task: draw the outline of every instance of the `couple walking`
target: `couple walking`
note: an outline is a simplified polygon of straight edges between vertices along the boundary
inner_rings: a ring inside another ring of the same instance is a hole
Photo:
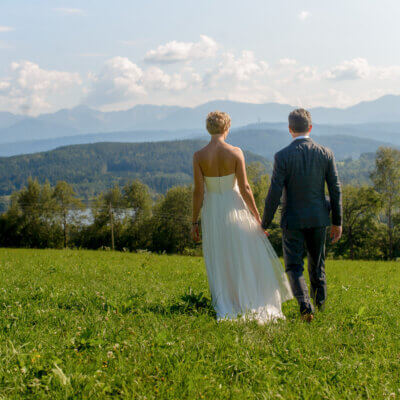
[[[333,244],[340,239],[342,228],[341,189],[333,154],[330,150],[314,142],[309,136],[312,128],[311,115],[307,110],[297,109],[289,114],[289,131],[293,139],[292,143],[275,155],[273,173],[262,219],[259,214],[247,179],[243,151],[225,142],[230,128],[230,116],[218,111],[209,113],[207,120],[207,129],[211,136],[210,142],[193,156],[194,187],[193,198],[193,219],[192,236],[195,241],[200,240],[198,219],[201,213],[203,249],[212,301],[218,320],[244,318],[252,319],[264,323],[284,318],[281,308],[283,302],[295,297],[298,302],[302,318],[310,323],[313,319],[314,307],[323,308],[326,300],[325,245],[327,226],[331,225],[330,234]],[[281,266],[280,261],[270,243],[264,230],[268,228],[282,199],[281,227],[284,235],[282,240],[286,277]],[[311,285],[310,296],[303,274],[304,245],[308,256],[308,269]],[[325,198],[325,182],[328,188],[330,201]],[[329,219],[332,212],[332,225]]]

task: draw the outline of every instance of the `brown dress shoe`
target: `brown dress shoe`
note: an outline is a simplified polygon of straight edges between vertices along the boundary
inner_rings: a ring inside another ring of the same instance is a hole
[[[309,323],[311,323],[313,321],[314,317],[314,315],[310,313],[305,314],[301,315],[302,322],[303,321]]]

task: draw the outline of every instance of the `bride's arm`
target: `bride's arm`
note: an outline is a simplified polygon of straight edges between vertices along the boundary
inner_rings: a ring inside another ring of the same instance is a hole
[[[245,165],[245,161],[243,153],[239,148],[238,155],[238,159],[236,165],[236,175],[238,182],[239,189],[243,199],[251,212],[259,223],[261,224],[261,219],[257,208],[255,202],[251,188],[248,182]]]
[[[199,230],[197,225],[199,216],[203,201],[204,195],[204,178],[199,164],[195,153],[193,156],[193,168],[194,184],[193,197],[192,220],[192,235],[194,240],[196,241],[200,239]]]

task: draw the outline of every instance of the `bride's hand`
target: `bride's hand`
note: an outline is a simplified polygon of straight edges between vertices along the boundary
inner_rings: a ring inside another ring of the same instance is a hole
[[[194,224],[192,225],[191,234],[192,238],[194,242],[199,242],[200,240],[199,226],[198,224]]]
[[[260,227],[266,236],[269,237],[270,235],[268,231],[264,229],[263,229],[262,225],[262,221],[260,216],[258,215],[256,216],[255,217],[255,218],[257,222],[260,226]]]

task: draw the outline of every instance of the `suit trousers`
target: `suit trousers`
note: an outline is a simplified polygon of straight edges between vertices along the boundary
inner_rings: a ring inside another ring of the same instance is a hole
[[[294,297],[297,299],[302,314],[312,313],[314,311],[303,274],[304,266],[304,247],[306,248],[308,260],[308,269],[311,287],[310,294],[315,306],[320,307],[325,303],[327,292],[325,269],[325,252],[326,226],[301,229],[290,229],[284,228],[282,237],[285,266]]]

